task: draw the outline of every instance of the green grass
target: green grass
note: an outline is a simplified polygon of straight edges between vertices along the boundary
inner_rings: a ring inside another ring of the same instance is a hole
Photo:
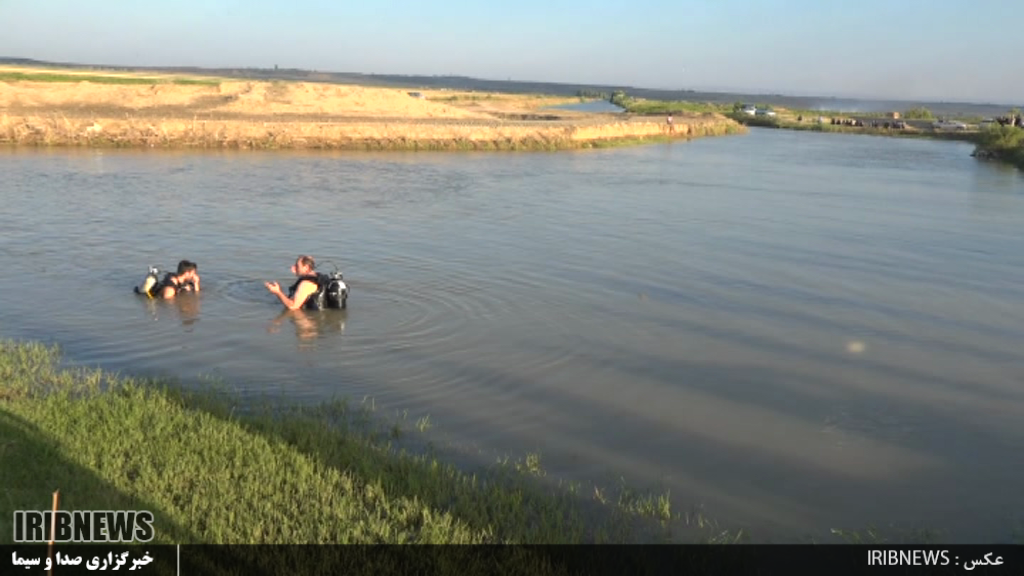
[[[627,112],[643,115],[666,115],[670,113],[706,113],[710,112],[723,113],[731,108],[729,107],[712,103],[700,102],[637,100],[628,103],[625,107]]]
[[[638,491],[621,478],[605,483],[568,482],[548,477],[541,452],[503,458],[474,472],[449,464],[429,441],[415,449],[399,442],[433,426],[428,414],[412,420],[406,410],[389,421],[379,415],[371,398],[352,404],[339,400],[312,407],[284,406],[272,399],[239,401],[223,384],[209,383],[199,391],[168,382],[127,378],[97,370],[62,368],[58,349],[36,343],[0,341],[0,528],[0,544],[11,543],[13,511],[48,509],[53,491],[59,490],[63,510],[150,510],[155,516],[155,544],[410,543],[460,544],[687,543],[736,544],[750,541],[749,533],[719,524],[698,508],[680,507],[668,491]],[[808,542],[935,543],[938,534],[927,530],[866,529],[806,537]],[[518,560],[531,566],[529,573],[561,573],[529,554]]]
[[[987,155],[997,160],[1014,164],[1024,170],[1024,129],[1017,127],[996,125],[981,131],[978,137],[976,153]]]
[[[677,517],[668,494],[568,484],[545,477],[540,453],[505,459],[471,474],[439,459],[435,448],[416,452],[397,447],[397,440],[430,426],[429,416],[409,423],[404,416],[389,422],[377,415],[372,401],[353,406],[342,400],[313,407],[283,407],[269,399],[238,404],[223,386],[211,385],[196,393],[164,382],[126,378],[95,370],[61,368],[57,349],[34,343],[1,342],[0,349],[0,509],[0,543],[11,541],[13,510],[48,508],[52,492],[60,489],[62,510],[149,510],[155,514],[156,543],[580,543],[668,541],[668,521]],[[718,532],[692,530],[695,541],[717,538]]]
[[[788,123],[784,123],[778,119],[768,116],[753,116],[740,112],[733,112],[731,111],[724,114],[729,118],[745,126],[776,128],[790,127]],[[799,125],[794,124],[794,127]]]
[[[218,80],[208,79],[176,78],[152,78],[128,76],[85,75],[73,74],[6,72],[0,71],[0,81],[10,82],[23,81],[66,83],[88,82],[100,84],[142,85],[165,84],[192,85],[206,85],[215,86],[220,84]]]
[[[940,140],[950,140],[974,142],[979,141],[980,136],[978,132],[972,131],[940,131],[886,128],[866,126],[858,127],[816,122],[818,115],[804,117],[804,121],[798,122],[787,118],[756,116],[747,115],[740,112],[729,112],[724,115],[746,126],[772,128],[791,130],[881,136],[908,138],[922,138]]]
[[[611,102],[623,108],[626,112],[639,115],[667,115],[671,113],[706,113],[711,112],[724,113],[732,110],[732,105],[727,105],[705,102],[652,100],[632,97],[622,94],[618,94],[612,98]]]

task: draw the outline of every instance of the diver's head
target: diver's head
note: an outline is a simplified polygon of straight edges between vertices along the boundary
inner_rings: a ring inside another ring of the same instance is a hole
[[[300,255],[292,266],[291,269],[294,275],[299,276],[303,276],[312,275],[314,272],[315,264],[314,259],[310,256],[304,255]]]
[[[179,262],[177,269],[177,276],[180,277],[193,278],[197,272],[198,268],[196,263],[185,260]]]

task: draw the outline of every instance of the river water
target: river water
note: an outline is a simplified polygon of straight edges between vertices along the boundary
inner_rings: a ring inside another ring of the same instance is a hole
[[[72,363],[181,379],[220,378],[242,394],[280,394],[295,402],[372,396],[380,406],[430,420],[482,464],[502,455],[538,454],[549,474],[597,483],[619,478],[638,489],[669,490],[676,510],[696,506],[726,526],[746,528],[757,538],[793,539],[835,528],[929,528],[959,542],[1003,540],[1024,521],[1024,179],[1018,171],[975,161],[965,143],[752,129],[751,134],[621,149],[548,153],[399,153],[199,152],[0,149],[0,336],[58,342]],[[349,311],[285,314],[262,281],[289,283],[289,266],[301,252],[339,265],[352,290]],[[169,270],[183,257],[198,262],[204,291],[173,302],[154,302],[130,293],[151,264]]]

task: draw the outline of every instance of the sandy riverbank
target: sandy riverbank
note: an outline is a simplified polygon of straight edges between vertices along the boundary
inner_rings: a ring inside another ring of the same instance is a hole
[[[670,133],[663,118],[554,110],[547,107],[573,101],[565,98],[442,91],[419,91],[312,83],[223,81],[204,84],[145,83],[131,84],[16,80],[0,82],[0,142],[22,145],[51,145],[141,147],[387,149],[550,149],[591,147],[641,140],[676,138],[682,139],[746,131],[738,123],[721,115],[709,113],[674,117],[675,131]]]

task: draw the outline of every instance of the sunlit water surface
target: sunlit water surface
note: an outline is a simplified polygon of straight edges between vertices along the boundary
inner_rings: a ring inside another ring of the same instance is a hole
[[[1024,177],[1014,170],[975,161],[964,143],[756,130],[747,135],[605,151],[491,154],[189,153],[11,149],[0,151],[0,336],[59,342],[71,362],[137,374],[221,378],[243,394],[282,394],[296,402],[372,396],[379,410],[423,417],[480,463],[536,452],[549,475],[602,485],[623,481],[639,489],[669,490],[677,512],[695,505],[726,526],[745,528],[757,538],[786,538],[870,525],[934,529],[962,542],[1005,539],[1024,518]],[[262,281],[289,283],[289,266],[300,252],[339,264],[353,291],[348,312],[285,315]],[[130,293],[151,264],[170,269],[183,257],[199,262],[204,292],[175,302],[153,302]]]

